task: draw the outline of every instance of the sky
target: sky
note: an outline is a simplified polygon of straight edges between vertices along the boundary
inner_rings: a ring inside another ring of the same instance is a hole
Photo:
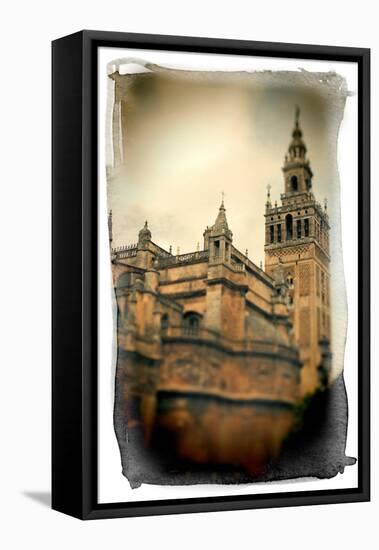
[[[243,251],[248,248],[251,259],[257,263],[264,258],[264,210],[268,183],[271,187],[272,200],[279,200],[285,186],[281,169],[291,137],[296,104],[301,108],[300,123],[314,174],[313,189],[317,199],[322,203],[327,197],[331,219],[338,214],[338,177],[336,159],[336,150],[338,109],[328,99],[330,85],[316,90],[313,86],[295,83],[293,73],[283,73],[283,78],[271,78],[269,82],[252,79],[247,75],[240,75],[232,82],[215,75],[208,79],[194,77],[185,72],[171,71],[167,74],[151,73],[123,77],[132,82],[124,96],[123,145],[125,162],[108,186],[109,205],[113,213],[115,246],[135,242],[140,229],[147,218],[155,242],[166,248],[170,245],[184,253],[195,250],[199,241],[201,247],[205,226],[213,224],[224,192],[229,225],[234,235],[234,244]]]

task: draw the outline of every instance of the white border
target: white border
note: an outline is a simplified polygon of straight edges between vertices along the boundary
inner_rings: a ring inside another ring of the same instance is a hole
[[[109,62],[118,58],[138,58],[169,67],[192,70],[295,70],[304,69],[308,71],[334,71],[346,78],[349,90],[356,92],[348,98],[339,137],[338,154],[341,189],[342,240],[349,315],[348,331],[345,355],[344,373],[349,405],[349,421],[346,454],[357,457],[357,391],[358,377],[357,354],[357,241],[358,226],[357,207],[357,64],[337,62],[203,54],[117,48],[98,48],[98,128],[99,132],[98,155],[98,180],[99,184],[98,217],[99,226],[98,269],[99,278],[98,297],[99,302],[98,374],[99,391],[98,400],[98,502],[103,503],[247,494],[344,488],[358,487],[357,465],[346,468],[344,473],[329,480],[309,480],[276,482],[228,486],[224,485],[166,486],[143,485],[137,489],[131,489],[128,482],[121,472],[120,455],[113,427],[113,395],[114,364],[111,369],[114,344],[112,310],[111,275],[108,242],[105,152],[107,88],[106,67]]]

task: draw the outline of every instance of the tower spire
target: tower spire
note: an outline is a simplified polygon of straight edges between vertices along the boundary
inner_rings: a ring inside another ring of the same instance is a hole
[[[305,144],[302,139],[302,131],[300,127],[300,108],[297,104],[295,107],[295,115],[294,128],[292,132],[292,140],[290,144],[288,149],[289,157],[290,162],[298,159],[305,160],[306,151],[307,151]]]
[[[292,139],[289,145],[287,153],[285,156],[283,171],[285,178],[285,194],[288,196],[293,193],[308,193],[311,191],[313,174],[310,165],[309,161],[306,156],[307,150],[306,146],[303,140],[303,134],[300,125],[300,107],[296,104],[294,118],[294,126],[292,132]]]
[[[300,108],[297,104],[295,107],[295,127],[299,127],[300,110]]]
[[[231,239],[232,233],[229,228],[226,216],[226,211],[224,203],[224,192],[222,192],[222,199],[218,214],[215,222],[212,228],[211,227],[211,232],[213,236],[220,234],[224,234]]]

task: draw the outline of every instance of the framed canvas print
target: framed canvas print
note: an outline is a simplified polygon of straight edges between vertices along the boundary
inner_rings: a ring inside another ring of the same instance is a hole
[[[53,483],[53,508],[83,519],[363,501],[369,500],[369,396],[369,49],[85,31],[53,41]]]

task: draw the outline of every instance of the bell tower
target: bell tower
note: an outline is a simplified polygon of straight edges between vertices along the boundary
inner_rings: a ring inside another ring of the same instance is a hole
[[[312,393],[321,385],[325,383],[325,367],[323,359],[326,347],[330,357],[330,321],[329,266],[330,261],[329,250],[329,223],[326,200],[323,207],[316,201],[312,188],[313,175],[307,155],[307,150],[300,125],[300,109],[296,107],[292,138],[285,157],[282,169],[284,177],[284,192],[280,196],[280,204],[271,202],[270,187],[268,190],[265,213],[265,270],[269,275],[273,275],[279,263],[281,263],[290,289],[288,298],[292,318],[294,337],[299,346],[300,358],[303,363],[301,374],[301,384],[302,394]]]

